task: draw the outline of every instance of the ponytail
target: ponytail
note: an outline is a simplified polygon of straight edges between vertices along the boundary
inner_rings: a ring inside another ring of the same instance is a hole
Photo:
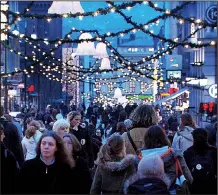
[[[38,131],[38,128],[34,126],[29,126],[26,131],[25,134],[26,138],[29,139],[33,136],[35,135],[36,131],[37,129]]]

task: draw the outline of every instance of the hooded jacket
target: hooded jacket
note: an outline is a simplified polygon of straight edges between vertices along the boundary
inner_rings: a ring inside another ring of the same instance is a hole
[[[147,130],[147,128],[142,127],[140,128],[134,128],[130,130],[130,135],[131,137],[138,149],[142,148],[144,144],[144,137]],[[126,151],[127,154],[132,154],[136,155],[136,153],[132,145],[129,140],[128,135],[127,137],[127,132],[126,132],[122,134],[122,138],[123,137],[125,141]]]
[[[162,159],[164,163],[164,169],[166,174],[170,181],[169,188],[169,189],[173,188],[174,183],[175,185],[176,177],[176,171],[175,158],[176,156],[179,160],[180,164],[182,168],[183,173],[187,181],[191,184],[193,180],[191,173],[186,163],[181,151],[179,151],[179,150],[168,153],[166,153],[168,149],[166,146],[161,148],[157,148],[146,150],[141,150],[143,158],[147,156],[145,155],[150,155],[151,153],[155,153],[161,156],[161,155],[165,153],[167,154],[163,156]]]
[[[91,189],[90,194],[98,194],[105,193],[117,194],[121,192],[122,192],[124,183],[127,178],[128,178],[136,172],[137,166],[138,161],[136,156],[132,155],[127,155],[123,158],[118,157],[112,162],[107,162],[103,165],[98,165],[94,178]]]
[[[187,150],[187,149],[193,145],[193,139],[192,132],[194,129],[192,127],[186,126],[184,128],[175,134],[173,141],[172,146],[174,150],[181,150],[182,152],[182,153]]]
[[[147,177],[137,173],[138,174],[134,175],[125,182],[124,187],[124,193],[127,194],[170,194],[168,190],[167,182],[168,182],[166,178],[166,181],[165,181],[157,177],[156,178],[152,177]]]

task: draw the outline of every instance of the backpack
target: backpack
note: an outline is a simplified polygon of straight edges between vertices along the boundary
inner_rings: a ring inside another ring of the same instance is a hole
[[[216,179],[216,172],[214,167],[215,167],[213,160],[211,156],[211,152],[209,150],[204,156],[200,155],[199,155],[195,153],[190,161],[190,170],[194,180],[193,182],[193,186],[196,182],[197,185],[201,185],[210,184],[211,181],[215,181],[213,180]]]

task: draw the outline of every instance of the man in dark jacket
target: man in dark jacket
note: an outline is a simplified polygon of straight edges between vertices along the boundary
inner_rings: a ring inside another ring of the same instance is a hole
[[[22,146],[20,140],[20,139],[17,128],[15,125],[8,121],[6,119],[3,115],[4,111],[3,107],[1,105],[0,110],[0,123],[4,128],[4,133],[5,137],[3,142],[5,146],[8,150],[12,152],[19,164],[20,167],[23,164],[24,160],[24,156]]]
[[[217,148],[214,147],[208,144],[208,134],[206,130],[206,129],[201,128],[197,128],[192,132],[193,136],[193,145],[184,152],[184,157],[188,167],[193,177],[193,182],[191,186],[190,187],[190,193],[193,194],[216,194],[217,192]]]
[[[3,129],[4,129],[2,125],[0,123],[0,130],[1,142],[0,140],[1,148],[1,194],[11,194],[15,193],[15,184],[17,175],[19,170],[19,166],[13,154],[4,146],[3,142],[4,136]]]

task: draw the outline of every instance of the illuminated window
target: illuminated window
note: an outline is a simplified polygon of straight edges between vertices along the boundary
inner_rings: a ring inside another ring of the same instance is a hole
[[[143,82],[139,83],[141,84],[141,92],[145,92],[145,88],[146,84]]]
[[[135,91],[135,81],[130,81],[129,84],[130,84],[129,89],[130,93],[134,93]]]
[[[99,91],[100,91],[101,86],[100,82],[96,82],[96,90]]]
[[[109,83],[108,86],[109,92],[113,91],[113,84]]]
[[[148,50],[151,52],[155,51],[154,50],[154,48],[149,48]]]

